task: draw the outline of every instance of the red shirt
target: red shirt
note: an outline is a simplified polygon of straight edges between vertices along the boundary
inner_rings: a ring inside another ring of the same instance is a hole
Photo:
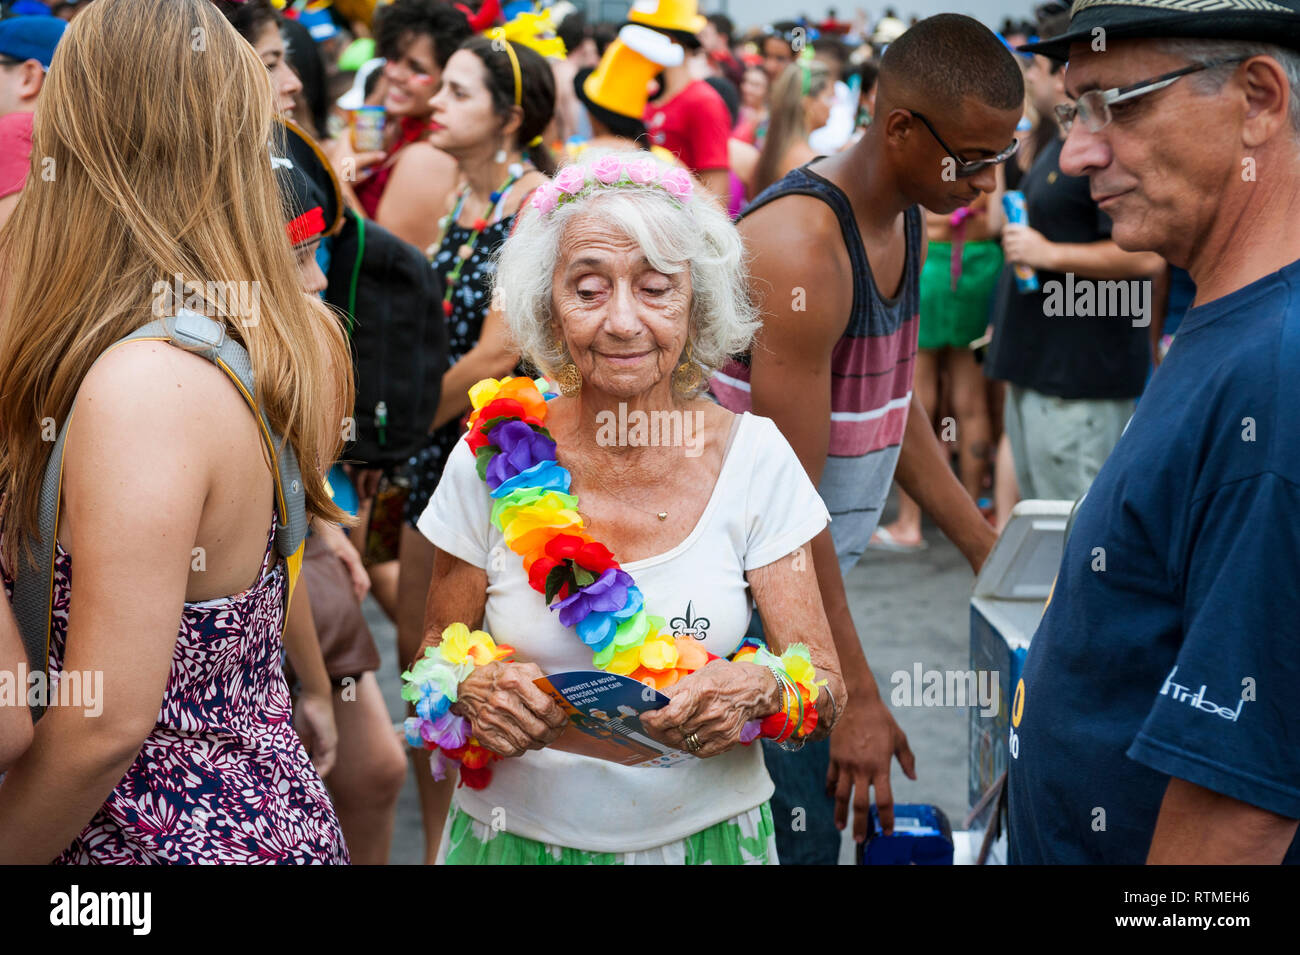
[[[29,112],[15,112],[0,116],[0,198],[19,192],[24,186],[29,167],[32,142],[33,113]]]
[[[652,142],[669,150],[694,173],[729,168],[728,145],[731,123],[729,110],[720,95],[704,81],[698,80],[692,82],[673,98],[661,104],[648,103],[644,115],[644,122]]]

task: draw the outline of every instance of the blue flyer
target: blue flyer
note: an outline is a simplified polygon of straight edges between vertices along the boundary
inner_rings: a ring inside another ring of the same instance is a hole
[[[651,738],[641,725],[640,714],[664,707],[670,699],[651,687],[629,677],[594,670],[557,673],[537,679],[535,684],[556,699],[569,715],[571,725],[550,746],[560,750],[630,766],[668,767],[697,757],[665,745]]]

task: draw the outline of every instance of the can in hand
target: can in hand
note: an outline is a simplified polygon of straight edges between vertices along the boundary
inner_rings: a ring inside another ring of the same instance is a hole
[[[366,105],[353,110],[351,114],[351,135],[353,148],[359,152],[380,151],[384,148],[385,108],[381,105]]]
[[[1028,217],[1026,200],[1023,191],[1011,190],[1003,194],[1003,206],[1008,224],[1028,225]],[[1023,264],[1014,264],[1013,268],[1018,292],[1025,293],[1039,291],[1039,283],[1035,270]]]

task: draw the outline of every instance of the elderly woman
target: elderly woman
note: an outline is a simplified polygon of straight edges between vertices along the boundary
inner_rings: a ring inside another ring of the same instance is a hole
[[[743,249],[737,231],[685,172],[642,154],[607,152],[566,167],[537,193],[500,253],[497,286],[512,334],[524,355],[560,384],[562,395],[544,402],[526,379],[479,384],[468,439],[458,443],[418,527],[437,548],[422,651],[466,661],[467,628],[481,626],[506,648],[477,647],[479,664],[459,663],[449,719],[466,718],[469,746],[442,748],[465,761],[441,847],[447,863],[656,862],[775,863],[774,827],[767,801],[773,789],[759,745],[744,745],[761,731],[795,746],[813,724],[812,737],[827,734],[846,697],[806,545],[828,522],[827,512],[793,452],[769,419],[734,414],[699,396],[711,370],[747,346],[757,325],[744,293]],[[664,769],[629,766],[553,748],[568,720],[558,704],[533,683],[544,674],[598,668],[652,682],[672,700],[640,718],[644,731],[661,743],[696,756]],[[740,648],[756,602],[771,652]],[[530,483],[551,503],[529,511]],[[566,531],[544,547],[537,543],[558,524]],[[652,435],[644,422],[682,422]],[[494,424],[514,407],[517,420]]]

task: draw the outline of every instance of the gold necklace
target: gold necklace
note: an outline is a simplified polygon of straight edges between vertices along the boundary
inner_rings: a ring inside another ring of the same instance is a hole
[[[602,481],[595,470],[591,475],[600,486],[610,495],[622,503],[646,514],[654,515],[659,521],[663,522],[667,520],[669,513],[667,510],[658,511],[648,510],[636,504],[631,503],[623,496],[613,491]]]

